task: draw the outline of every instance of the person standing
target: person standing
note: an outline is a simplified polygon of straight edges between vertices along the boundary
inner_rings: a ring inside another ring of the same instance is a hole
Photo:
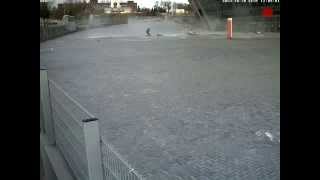
[[[147,28],[146,32],[147,36],[151,36],[150,29],[151,28]]]

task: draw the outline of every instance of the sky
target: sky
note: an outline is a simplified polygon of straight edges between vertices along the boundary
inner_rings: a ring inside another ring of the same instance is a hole
[[[145,7],[150,8],[154,6],[152,5],[154,5],[156,1],[159,1],[159,4],[161,0],[133,0],[136,2],[137,2],[140,7]],[[171,0],[172,2],[181,3],[188,3],[188,0]]]
[[[143,7],[152,8],[154,5],[156,1],[159,1],[159,4],[161,0],[134,0],[134,1],[138,3],[138,4],[141,8]],[[170,1],[178,3],[188,3],[188,0],[170,0]],[[54,0],[52,0],[57,2],[55,3],[60,3],[64,1],[67,1],[65,0]],[[109,1],[107,0],[98,0],[98,2],[105,1]],[[127,2],[127,0],[122,0],[122,2]],[[78,0],[73,0],[76,1]],[[85,0],[88,1],[90,0]]]

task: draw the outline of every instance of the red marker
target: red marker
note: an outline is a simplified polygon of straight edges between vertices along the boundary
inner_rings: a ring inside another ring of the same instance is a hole
[[[230,39],[231,41],[233,34],[232,19],[233,18],[228,18],[227,21],[227,39]]]
[[[268,7],[266,7],[262,9],[262,16],[265,17],[272,17],[273,15],[273,9]]]

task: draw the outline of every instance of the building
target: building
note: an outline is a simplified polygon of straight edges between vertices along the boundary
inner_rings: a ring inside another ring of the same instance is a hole
[[[40,1],[40,9],[43,8],[47,8],[48,6],[48,2],[46,1]]]
[[[137,11],[137,7],[138,7],[136,2],[132,1],[128,1],[127,3],[127,7],[132,11],[130,12],[136,12]]]
[[[137,3],[133,1],[130,1],[124,2],[121,0],[110,0],[100,1],[100,2],[97,0],[90,0],[89,3],[85,4],[86,8],[84,9],[90,13],[94,13],[92,14],[98,13],[96,14],[107,13],[107,14],[114,13],[133,13],[137,12]],[[63,3],[59,4],[58,5],[58,9],[66,9],[66,7],[69,7],[74,5],[75,4],[82,4],[79,2],[84,2],[80,0],[69,0]]]
[[[137,3],[136,3],[133,1],[127,1],[126,3],[122,2],[121,4],[120,2],[120,7],[122,8],[124,13],[133,13],[137,11]]]
[[[106,8],[105,9],[105,13],[116,13],[114,12],[121,13],[133,13],[137,12],[137,3],[133,1],[130,1],[124,2],[120,0],[110,0],[110,6]]]
[[[174,3],[173,2],[172,7],[169,11],[170,14],[175,15],[183,15],[188,13],[188,8],[187,10],[188,4],[180,3]]]

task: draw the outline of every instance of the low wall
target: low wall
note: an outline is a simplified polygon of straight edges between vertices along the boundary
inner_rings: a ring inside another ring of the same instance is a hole
[[[46,26],[40,26],[40,42],[55,38],[73,32],[77,31],[76,30],[75,28],[73,29],[66,25],[50,25]]]
[[[86,16],[79,18],[76,19],[75,22],[69,22],[66,24],[46,25],[48,26],[42,25],[44,24],[40,25],[40,42],[42,42],[48,40],[68,34],[74,32],[90,28],[105,26],[110,25],[127,24],[128,22],[128,15],[120,14],[105,14],[103,15],[96,15]]]
[[[255,17],[251,17],[250,16],[246,17],[233,17],[233,31],[236,32],[280,32],[280,16],[275,16],[270,18],[266,18],[259,16]],[[211,26],[213,30],[220,31],[226,31],[226,27],[227,19],[220,19],[220,20],[212,18],[209,17]]]
[[[233,31],[236,32],[280,32],[280,16],[274,16],[270,18],[265,18],[261,16],[246,16],[242,17],[233,17]],[[192,25],[196,27],[200,27],[204,28],[206,27],[201,24],[201,20],[194,16],[167,16],[167,19],[169,19],[181,24],[188,24]],[[215,16],[208,16],[210,27],[211,27],[213,31],[226,31],[227,18],[222,19]]]
[[[88,28],[99,27],[109,25],[127,24],[128,22],[128,15],[120,14],[104,14],[102,15],[98,15],[84,16],[80,18],[77,19],[76,22],[79,29],[84,29]]]

